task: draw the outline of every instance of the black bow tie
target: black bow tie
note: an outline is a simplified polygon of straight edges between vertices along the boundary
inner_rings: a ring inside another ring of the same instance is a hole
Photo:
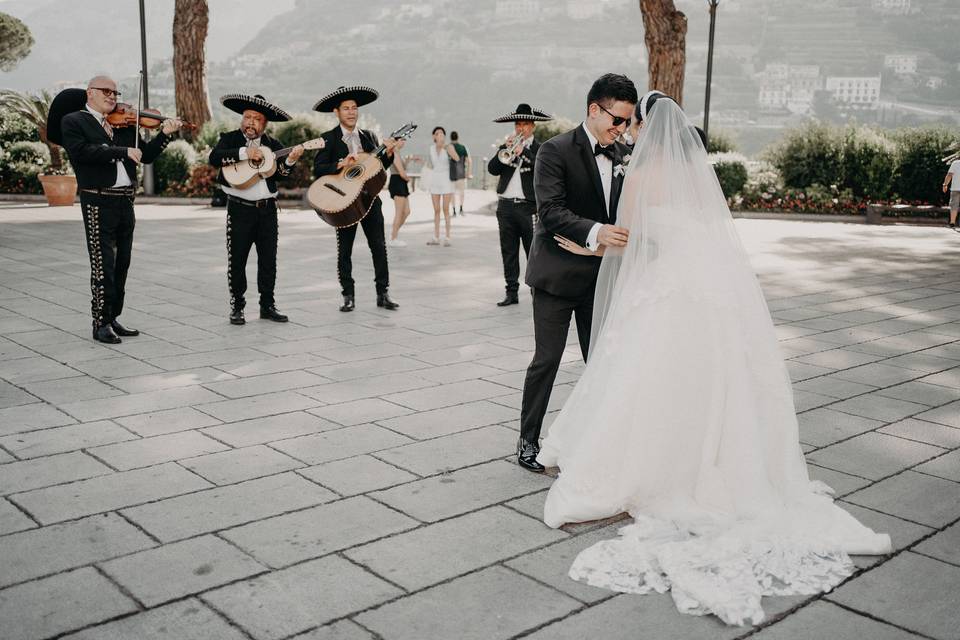
[[[599,143],[596,143],[594,147],[594,156],[603,155],[612,161],[614,160],[614,150],[612,144],[606,147],[602,147]]]

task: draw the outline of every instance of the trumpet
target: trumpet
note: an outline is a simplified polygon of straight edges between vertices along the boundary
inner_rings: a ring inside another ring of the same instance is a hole
[[[517,135],[508,140],[505,147],[499,150],[497,156],[500,162],[506,165],[512,165],[522,151],[524,140],[522,135]]]

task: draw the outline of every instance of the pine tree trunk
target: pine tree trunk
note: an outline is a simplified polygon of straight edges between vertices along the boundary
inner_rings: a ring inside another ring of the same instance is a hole
[[[207,82],[205,58],[205,42],[208,30],[209,12],[206,0],[176,0],[173,27],[173,60],[177,116],[199,126],[212,118]],[[192,137],[191,132],[185,129],[180,133],[186,137]]]
[[[658,90],[674,98],[682,106],[685,65],[685,38],[687,30],[687,20],[686,15],[676,9],[673,0],[639,0],[645,32],[645,40],[648,56],[648,88]]]

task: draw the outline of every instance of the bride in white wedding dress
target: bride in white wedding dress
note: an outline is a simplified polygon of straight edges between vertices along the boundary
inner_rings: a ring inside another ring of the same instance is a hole
[[[628,512],[635,520],[615,539],[598,543],[577,556],[569,575],[590,584],[628,593],[671,592],[678,610],[695,615],[714,614],[730,625],[762,621],[761,596],[827,592],[853,572],[848,554],[883,554],[891,551],[889,535],[874,533],[832,502],[828,486],[810,481],[801,450],[790,382],[764,298],[736,231],[728,207],[696,131],[675,101],[657,99],[647,115],[623,185],[617,224],[631,230],[627,247],[604,254],[597,286],[589,359],[582,375],[543,443],[538,462],[561,470],[546,499],[544,521],[552,527]]]

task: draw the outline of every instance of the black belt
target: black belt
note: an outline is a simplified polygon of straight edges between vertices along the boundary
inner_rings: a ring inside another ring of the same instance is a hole
[[[535,206],[536,204],[535,202],[530,200],[518,198],[510,198],[500,197],[500,200],[507,202],[511,202],[513,204],[522,204],[526,205]]]
[[[227,200],[235,202],[244,206],[259,208],[263,208],[276,203],[276,198],[272,197],[253,201],[248,200],[227,194]]]
[[[103,196],[122,197],[127,197],[131,198],[135,197],[135,189],[131,187],[122,188],[107,188],[85,189],[81,189],[81,192],[94,194]]]

